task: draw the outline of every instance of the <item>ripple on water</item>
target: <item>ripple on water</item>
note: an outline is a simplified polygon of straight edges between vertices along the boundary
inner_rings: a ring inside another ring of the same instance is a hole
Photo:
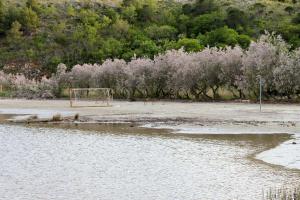
[[[26,200],[41,199],[84,199],[119,200],[162,199],[166,200],[183,199],[187,200],[198,199],[255,199],[262,196],[262,190],[290,184],[299,181],[299,173],[273,167],[244,158],[258,150],[253,145],[243,142],[232,140],[208,138],[203,137],[197,138],[177,138],[158,136],[101,134],[92,131],[88,133],[78,130],[73,130],[0,125],[0,199],[22,199]]]

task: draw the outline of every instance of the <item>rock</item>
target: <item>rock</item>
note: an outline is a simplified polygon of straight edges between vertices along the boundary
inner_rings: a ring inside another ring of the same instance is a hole
[[[38,116],[36,115],[32,115],[30,116],[26,119],[27,121],[36,120],[38,119]]]
[[[295,144],[293,145],[298,144],[296,142],[292,142],[292,144]]]
[[[53,116],[52,121],[56,122],[54,121],[58,122],[56,121],[62,121],[63,120],[61,115],[59,114],[57,114]]]
[[[77,114],[79,113],[75,114],[74,119],[76,121],[80,120],[79,119],[79,114]]]

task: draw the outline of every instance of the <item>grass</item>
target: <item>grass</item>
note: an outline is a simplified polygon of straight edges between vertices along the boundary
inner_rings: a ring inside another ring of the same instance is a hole
[[[1,97],[4,98],[11,97],[11,92],[9,91],[4,91],[0,92],[0,99]]]

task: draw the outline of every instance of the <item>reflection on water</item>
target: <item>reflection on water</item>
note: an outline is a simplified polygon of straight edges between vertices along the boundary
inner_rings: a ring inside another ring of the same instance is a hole
[[[92,128],[88,131],[72,129],[61,129],[0,125],[0,199],[8,200],[15,199],[72,199],[131,200],[150,199],[178,200],[201,199],[253,199],[262,197],[262,190],[300,182],[300,176],[298,172],[270,166],[247,158],[251,154],[276,144],[288,136],[248,136],[216,136],[172,137],[162,130],[162,134],[154,134],[161,130],[148,130],[123,126],[104,126],[97,132]],[[120,134],[123,133],[135,132],[143,134]]]

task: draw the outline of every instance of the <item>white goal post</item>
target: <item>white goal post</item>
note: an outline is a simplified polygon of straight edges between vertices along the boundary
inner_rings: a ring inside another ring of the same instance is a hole
[[[69,90],[70,102],[70,106],[73,107],[107,107],[111,106],[111,102],[113,101],[113,90],[109,88],[70,88]]]

